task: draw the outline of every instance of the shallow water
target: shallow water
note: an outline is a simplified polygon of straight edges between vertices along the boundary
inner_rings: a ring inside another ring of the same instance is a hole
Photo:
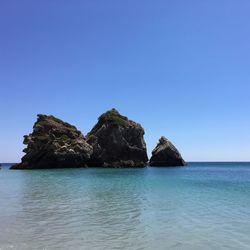
[[[0,172],[0,249],[101,249],[160,249],[200,249],[250,249],[250,163],[190,163],[188,167],[178,168],[113,169],[72,169],[21,171],[8,170],[8,166],[3,166]]]

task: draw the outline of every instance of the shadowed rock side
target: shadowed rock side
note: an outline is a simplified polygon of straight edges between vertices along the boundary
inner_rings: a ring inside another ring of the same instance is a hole
[[[178,150],[175,147],[169,140],[164,137],[161,137],[156,147],[152,152],[152,157],[151,157],[149,165],[152,166],[182,166],[186,165],[186,164]]]
[[[99,117],[97,124],[93,128],[87,136],[87,141],[93,148],[93,154],[91,160],[91,166],[116,167],[142,167],[147,164],[148,160],[146,149],[146,145],[143,137],[144,131],[140,124],[133,122],[135,121],[128,120],[128,118],[119,114],[117,110],[113,109],[108,111]]]
[[[87,164],[93,151],[92,147],[87,143],[85,138],[80,131],[78,131],[75,127],[56,118],[54,116],[38,115],[38,118],[33,127],[33,132],[27,136],[24,136],[24,142],[22,142],[28,146],[22,151],[26,153],[22,159],[22,163],[12,166],[12,169],[37,169],[42,168],[85,167]]]

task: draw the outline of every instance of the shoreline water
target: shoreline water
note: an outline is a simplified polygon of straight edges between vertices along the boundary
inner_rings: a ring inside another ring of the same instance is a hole
[[[188,167],[174,168],[151,167],[138,169],[91,168],[81,169],[55,169],[31,171],[9,171],[8,166],[4,166],[0,172],[0,249],[52,249],[56,248],[65,249],[160,249],[220,249],[249,249],[250,243],[249,235],[250,231],[250,163],[197,163],[189,163]]]
[[[186,167],[192,165],[192,166],[199,165],[212,165],[210,166],[216,165],[220,165],[227,166],[224,164],[231,165],[236,165],[241,164],[246,165],[250,164],[250,161],[188,161],[185,166],[153,166],[147,165],[143,167],[106,167],[100,166],[102,167],[97,166],[79,167],[73,167],[75,166],[69,167],[65,167],[59,168],[61,167],[55,168],[39,168],[36,170],[42,170],[65,169],[86,169],[90,168],[99,169],[129,169],[148,168],[181,168]],[[5,167],[3,168],[10,167],[18,163],[0,163],[0,167]],[[27,170],[35,170],[37,169],[24,169]]]

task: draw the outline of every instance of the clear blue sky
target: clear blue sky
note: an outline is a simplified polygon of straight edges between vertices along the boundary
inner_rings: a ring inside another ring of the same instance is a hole
[[[96,122],[99,115],[108,109],[115,107],[123,114],[143,125],[149,154],[162,134],[174,143],[187,161],[250,160],[250,0],[211,0],[207,1],[193,0],[128,0],[124,1],[110,0],[46,0],[40,1],[28,0],[1,0],[0,5],[0,79],[1,90],[0,107],[0,162],[18,162],[23,154],[22,136],[30,132],[35,121],[37,113],[52,114],[75,125],[86,134]]]

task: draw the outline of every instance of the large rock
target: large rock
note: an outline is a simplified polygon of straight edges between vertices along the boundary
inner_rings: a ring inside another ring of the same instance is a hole
[[[159,138],[159,142],[156,147],[152,152],[152,157],[151,157],[149,165],[152,166],[182,166],[186,165],[186,164],[178,150],[175,147],[169,140],[164,137]]]
[[[129,121],[127,117],[120,115],[118,111],[114,109],[108,111],[100,116],[97,123],[90,132],[87,136],[87,141],[93,148],[93,155],[91,159],[91,166],[110,167],[142,167],[146,165],[148,160],[146,149],[146,145],[143,137],[144,133],[144,130],[141,125],[130,120]]]
[[[31,169],[42,168],[85,167],[87,164],[93,151],[92,147],[87,143],[85,138],[80,131],[77,130],[76,127],[62,121],[54,117],[55,116],[38,115],[38,118],[33,127],[33,132],[27,136],[24,136],[24,144],[28,145],[23,151],[26,153],[22,159],[22,163],[12,166],[12,169]]]

